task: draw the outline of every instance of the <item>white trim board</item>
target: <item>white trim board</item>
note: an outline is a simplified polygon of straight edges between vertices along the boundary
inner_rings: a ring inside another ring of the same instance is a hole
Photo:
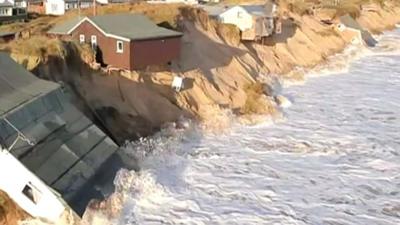
[[[102,29],[95,23],[87,17],[85,17],[67,32],[67,34],[71,34],[71,32],[72,32],[84,22],[86,21],[93,25],[96,28],[104,35],[107,37],[111,37],[112,38],[121,40],[129,42],[131,42],[131,39],[127,38],[112,34],[107,33]]]

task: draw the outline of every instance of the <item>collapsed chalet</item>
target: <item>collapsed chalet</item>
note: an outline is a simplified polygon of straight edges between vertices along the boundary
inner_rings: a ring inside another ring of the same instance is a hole
[[[2,149],[6,149],[27,168],[49,186],[61,194],[62,198],[78,213],[82,213],[90,199],[100,197],[99,190],[94,189],[95,183],[97,187],[104,185],[95,182],[108,180],[111,184],[114,177],[110,172],[115,164],[113,163],[119,148],[109,137],[71,104],[68,98],[68,94],[56,83],[42,80],[37,78],[14,61],[6,53],[0,53],[0,144]],[[19,177],[9,178],[8,184],[18,181]],[[107,164],[107,170],[100,172]],[[100,175],[100,179],[95,177]]]
[[[372,34],[363,28],[362,27],[355,19],[348,14],[343,16],[339,17],[340,22],[338,26],[339,26],[339,30],[342,30],[347,29],[357,34],[358,38],[360,42],[364,42],[367,46],[372,47],[376,46],[377,42],[378,43],[376,39],[372,36]]]
[[[86,17],[82,19],[76,18],[65,23],[56,26],[48,32],[50,35],[62,38],[68,38],[76,40],[83,44],[89,43],[96,52],[96,57],[98,62],[108,66],[129,70],[140,69],[152,65],[166,64],[174,60],[179,58],[181,47],[181,41],[182,33],[160,27],[143,15],[137,14],[110,14],[90,17]]]

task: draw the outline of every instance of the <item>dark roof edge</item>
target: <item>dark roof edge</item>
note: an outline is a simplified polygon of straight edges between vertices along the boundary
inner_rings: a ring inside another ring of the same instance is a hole
[[[57,85],[51,91],[44,93],[39,94],[21,103],[15,107],[8,111],[4,113],[1,113],[0,111],[0,120],[15,112],[24,107],[28,104],[35,101],[36,100],[42,97],[60,89],[60,85],[57,83],[56,83]]]
[[[161,36],[157,36],[146,38],[137,38],[131,39],[133,38],[126,38],[129,39],[133,41],[151,40],[153,40],[167,38],[181,37],[185,34],[179,32],[179,34],[174,34]],[[177,32],[176,30],[175,32]]]

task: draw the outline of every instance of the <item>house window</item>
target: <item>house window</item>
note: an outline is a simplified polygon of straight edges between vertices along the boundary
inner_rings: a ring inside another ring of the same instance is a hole
[[[85,35],[84,34],[80,34],[79,36],[79,40],[82,45],[85,41]]]
[[[97,47],[97,36],[93,35],[91,37],[91,45],[93,49],[96,49]]]
[[[9,9],[7,8],[3,9],[0,9],[0,15],[9,15]]]
[[[117,41],[117,51],[115,52],[119,53],[123,53],[123,41]]]
[[[37,205],[40,200],[41,196],[41,192],[30,183],[29,183],[25,185],[22,191],[22,193],[33,203]]]
[[[237,14],[237,18],[242,18],[242,12],[238,12]]]

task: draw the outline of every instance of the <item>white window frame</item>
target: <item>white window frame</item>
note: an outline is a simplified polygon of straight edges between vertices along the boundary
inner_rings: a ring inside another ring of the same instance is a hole
[[[9,8],[3,8],[1,9],[0,10],[0,15],[4,16],[8,16],[9,14]]]
[[[86,43],[85,42],[85,35],[84,34],[80,34],[79,37],[80,44]]]
[[[38,204],[41,199],[42,195],[41,191],[37,188],[30,182],[28,182],[24,187],[22,191],[22,193],[26,198],[30,200],[30,202],[36,205]]]
[[[92,48],[99,46],[98,45],[97,40],[97,36],[95,35],[91,35],[91,44]]]
[[[117,40],[116,45],[116,52],[119,53],[123,53],[124,51],[124,42],[119,40]],[[121,50],[119,47],[121,43]]]

